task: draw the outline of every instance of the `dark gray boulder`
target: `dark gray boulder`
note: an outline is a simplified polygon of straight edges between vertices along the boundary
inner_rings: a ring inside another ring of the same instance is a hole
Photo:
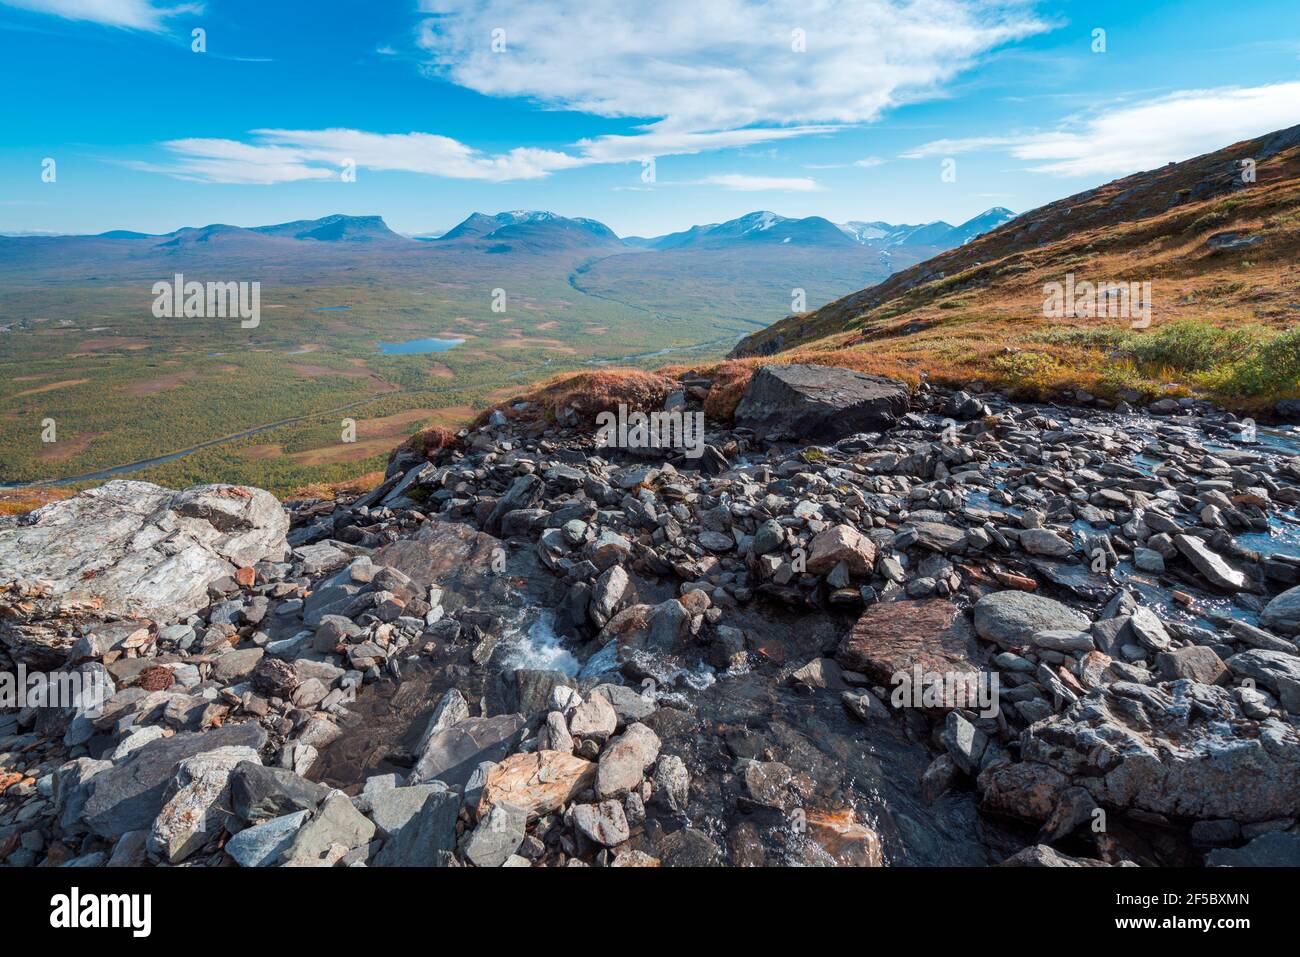
[[[1153,687],[1118,681],[1077,701],[1061,713],[1032,725],[1021,737],[1021,753],[1025,763],[1046,766],[1088,791],[1100,806],[1137,810],[1194,820],[1232,819],[1241,822],[1267,821],[1300,815],[1300,737],[1293,726],[1271,719],[1258,723],[1247,720],[1232,690],[1184,679]],[[1025,808],[1033,803],[1025,794],[1017,805]]]
[[[1300,635],[1300,585],[1282,593],[1271,600],[1260,615],[1260,625],[1282,635]]]
[[[387,867],[431,867],[446,866],[456,843],[456,824],[461,804],[461,796],[451,791],[439,791],[429,795],[418,813],[390,838],[373,861],[374,866]]]
[[[251,823],[279,817],[301,810],[315,811],[331,792],[329,787],[305,779],[287,768],[268,767],[252,762],[241,762],[235,769],[231,779],[231,792],[233,809],[240,818]]]
[[[1300,867],[1300,835],[1282,832],[1270,832],[1257,837],[1243,847],[1234,849],[1221,848],[1211,851],[1207,857],[1206,864],[1212,867]]]
[[[526,724],[525,716],[517,714],[467,718],[430,736],[420,753],[409,783],[414,784],[438,780],[453,788],[463,788],[478,765],[485,761],[499,761],[505,758],[522,737]]]
[[[123,763],[93,776],[91,793],[83,811],[84,822],[95,833],[107,839],[116,839],[129,831],[149,828],[160,812],[166,788],[178,763],[187,758],[223,747],[247,747],[259,750],[267,740],[266,732],[256,723],[244,723],[157,739],[139,748]]]
[[[763,366],[753,374],[735,414],[735,424],[766,436],[781,434],[818,441],[833,441],[859,432],[880,431],[892,427],[909,408],[909,390],[904,382],[834,367],[795,364]]]

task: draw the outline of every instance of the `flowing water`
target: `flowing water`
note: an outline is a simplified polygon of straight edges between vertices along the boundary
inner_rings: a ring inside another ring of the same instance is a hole
[[[936,751],[927,746],[928,724],[916,714],[864,724],[847,713],[837,691],[800,692],[787,676],[811,659],[832,654],[854,621],[849,615],[792,611],[782,605],[759,601],[726,611],[725,623],[745,630],[753,648],[747,669],[720,673],[702,662],[702,652],[664,663],[674,681],[659,690],[659,710],[647,721],[663,741],[663,752],[682,756],[693,778],[687,815],[677,818],[650,806],[644,833],[658,836],[688,826],[708,834],[733,863],[809,863],[807,844],[789,814],[748,803],[741,774],[746,759],[777,760],[794,770],[800,805],[864,822],[881,834],[887,862],[896,865],[979,865],[996,863],[1033,840],[1033,832],[979,815],[970,787],[950,789],[931,806],[922,801],[919,782]],[[512,585],[504,596],[464,595],[466,604],[499,620],[496,642],[486,660],[464,641],[405,663],[401,680],[388,678],[364,687],[351,709],[342,738],[324,750],[312,776],[355,793],[370,775],[409,770],[421,730],[444,691],[456,686],[471,703],[471,712],[496,714],[510,707],[507,689],[514,669],[553,671],[585,690],[604,681],[621,682],[611,644],[601,651],[557,632],[555,610],[566,588],[539,566],[530,548],[511,555],[507,577]],[[1206,595],[1193,613],[1173,601],[1171,582],[1124,563],[1114,570],[1114,581],[1136,591],[1166,617],[1208,625],[1211,614],[1257,620],[1253,607]],[[1271,520],[1269,531],[1237,535],[1239,544],[1262,553],[1300,554],[1300,522],[1292,511]],[[969,491],[964,504],[994,513],[994,522],[1012,522],[1024,508],[999,503],[991,493],[1007,490],[1005,462],[992,488]],[[1230,447],[1267,456],[1300,454],[1295,432],[1269,432],[1251,444]],[[1149,438],[1168,433],[1167,421],[1109,415],[1104,421]],[[670,586],[631,575],[640,601],[655,603],[673,595]],[[1141,452],[1131,463],[1148,473],[1163,461]],[[1084,523],[1078,534],[1099,532]],[[1064,417],[1060,409],[1044,409],[1044,413]]]

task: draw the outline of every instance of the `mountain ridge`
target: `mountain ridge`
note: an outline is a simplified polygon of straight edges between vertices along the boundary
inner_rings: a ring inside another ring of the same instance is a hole
[[[955,227],[942,220],[917,225],[858,220],[836,223],[823,216],[788,217],[760,209],[720,223],[696,224],[682,230],[651,237],[633,236],[621,237],[605,223],[589,217],[566,217],[547,210],[517,210],[488,214],[476,211],[442,234],[403,235],[391,229],[380,215],[329,214],[322,217],[246,227],[220,223],[181,227],[161,234],[119,228],[93,234],[1,234],[0,238],[12,240],[90,240],[121,241],[206,242],[217,236],[253,236],[324,242],[422,242],[426,243],[528,241],[568,234],[571,242],[595,240],[599,244],[655,249],[701,248],[755,242],[820,246],[845,246],[845,241],[875,248],[958,245],[1014,217],[1014,212],[995,206]]]
[[[949,250],[812,311],[789,316],[742,340],[730,353],[732,359],[801,354],[854,355],[873,370],[914,377],[922,370],[941,381],[992,382],[1041,394],[1080,390],[1120,397],[1195,388],[1244,409],[1266,408],[1267,400],[1300,392],[1300,334],[1295,330],[1300,287],[1292,265],[1300,254],[1300,125],[1245,140],[1201,156],[1121,178],[1031,210]],[[1146,290],[1145,315],[1111,315],[1112,306],[1048,316],[1046,291],[1073,278],[1087,285],[1136,283]]]

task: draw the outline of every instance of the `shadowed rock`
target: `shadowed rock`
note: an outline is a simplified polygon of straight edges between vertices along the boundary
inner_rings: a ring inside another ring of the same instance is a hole
[[[753,374],[735,414],[736,425],[773,436],[778,433],[819,441],[831,441],[860,432],[881,431],[890,428],[909,408],[909,391],[904,382],[833,367],[794,364],[761,367]]]
[[[247,723],[212,729],[197,733],[183,733],[153,741],[138,749],[122,764],[97,774],[92,781],[92,790],[84,811],[84,820],[91,830],[105,838],[115,839],[129,831],[149,828],[160,811],[164,796],[177,764],[187,758],[224,747],[246,747],[259,750],[266,740],[266,734],[257,724]]]
[[[430,736],[424,745],[411,778],[412,784],[438,780],[453,788],[463,787],[479,764],[485,761],[499,761],[507,756],[512,748],[522,736],[521,731],[526,725],[526,719],[518,713],[491,717],[467,718]]]

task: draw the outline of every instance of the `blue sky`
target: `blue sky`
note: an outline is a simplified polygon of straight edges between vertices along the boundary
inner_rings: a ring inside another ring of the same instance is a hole
[[[1074,3],[985,0],[866,0],[838,3],[663,0],[648,5],[587,0],[528,0],[272,3],[243,0],[0,0],[0,232],[94,232],[116,228],[157,232],[213,222],[255,225],[333,213],[379,214],[402,233],[441,232],[474,210],[539,209],[603,220],[621,235],[661,233],[754,211],[895,222],[960,221],[994,205],[1021,211],[1123,175],[1300,122],[1300,6],[1293,0]],[[54,182],[41,179],[46,157],[56,161]],[[204,30],[205,52],[191,50],[195,28]],[[642,178],[648,157],[654,157],[654,182]]]

